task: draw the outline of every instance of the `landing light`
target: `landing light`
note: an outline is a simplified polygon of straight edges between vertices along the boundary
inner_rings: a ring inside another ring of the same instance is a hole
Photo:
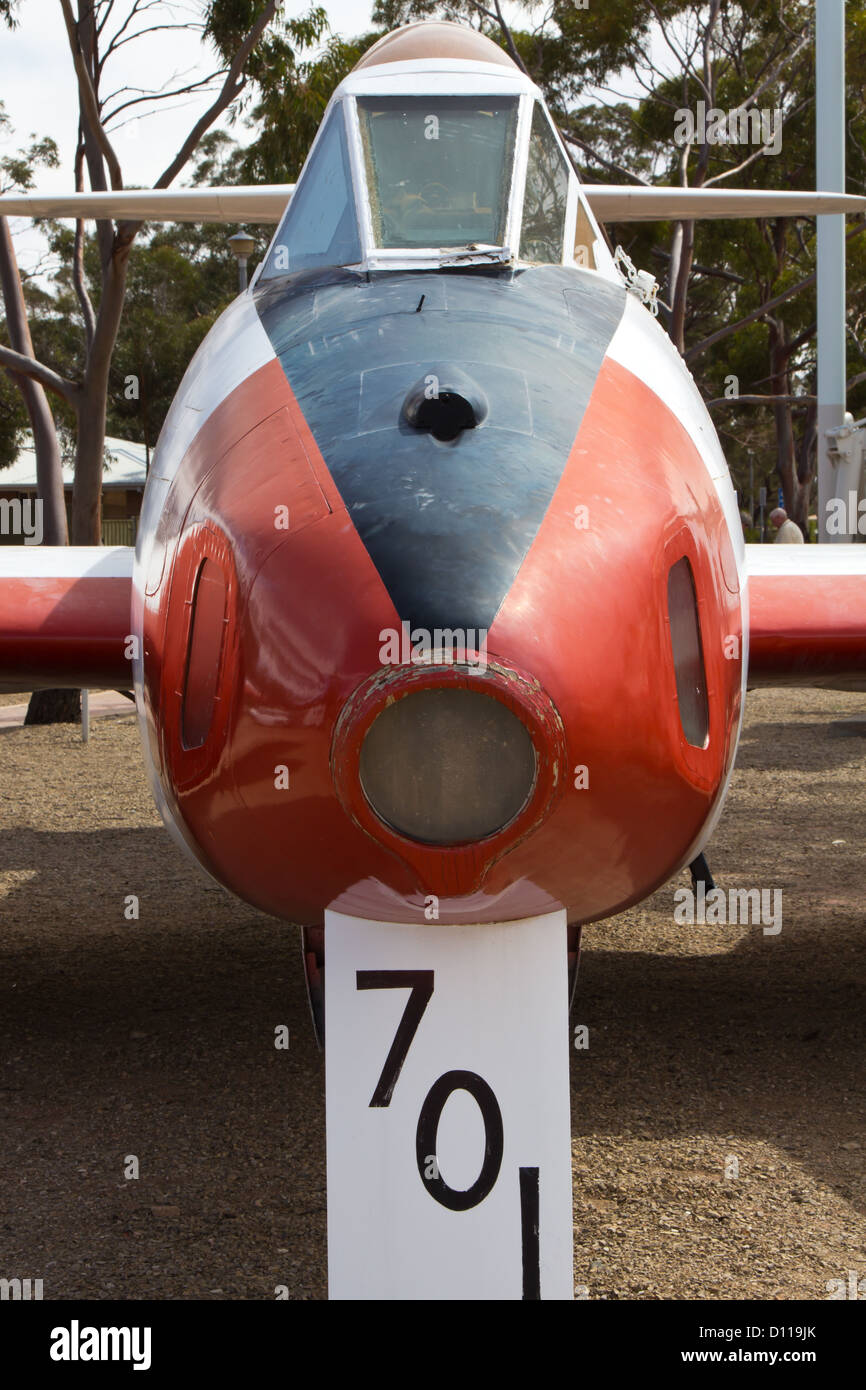
[[[535,786],[536,754],[526,726],[501,701],[477,691],[455,688],[416,690],[384,708],[367,731],[360,753],[360,780],[366,798],[379,818],[399,833],[421,843],[444,846],[471,843],[500,831],[523,810]]]

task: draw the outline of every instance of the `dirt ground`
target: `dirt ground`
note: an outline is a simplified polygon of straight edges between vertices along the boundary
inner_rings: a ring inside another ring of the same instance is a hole
[[[226,897],[182,857],[158,822],[143,770],[133,715],[97,720],[88,746],[73,727],[0,731],[0,1276],[43,1277],[45,1298],[271,1298],[280,1283],[297,1299],[326,1296],[324,1069],[308,1024],[297,932]],[[719,885],[783,889],[783,930],[771,937],[756,927],[676,926],[671,883],[640,909],[587,929],[574,1022],[589,1028],[589,1050],[572,1053],[575,1279],[595,1299],[822,1299],[829,1280],[866,1274],[864,1063],[866,697],[823,692],[751,695],[738,770],[708,857]],[[291,1049],[275,1051],[274,1026],[290,1027]],[[123,917],[130,893],[141,901],[138,921]],[[130,1154],[139,1159],[139,1180],[124,1179]]]

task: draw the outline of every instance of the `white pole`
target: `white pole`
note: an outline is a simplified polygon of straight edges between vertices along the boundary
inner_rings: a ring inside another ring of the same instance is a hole
[[[89,691],[85,689],[81,693],[81,708],[82,740],[88,743],[90,736]]]
[[[817,374],[818,540],[849,539],[846,535],[830,537],[827,532],[828,502],[836,493],[836,480],[827,450],[826,430],[842,424],[846,401],[845,302],[846,273],[845,260],[845,215],[817,216]],[[816,0],[816,184],[818,191],[845,192],[845,93],[844,0]]]

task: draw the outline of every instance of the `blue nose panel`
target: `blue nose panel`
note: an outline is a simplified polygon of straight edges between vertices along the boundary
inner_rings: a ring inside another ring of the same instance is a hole
[[[256,293],[261,320],[352,519],[402,619],[423,628],[489,628],[531,546],[560,479],[611,338],[624,310],[625,291],[615,284],[562,267],[541,267],[507,275],[387,272],[369,279],[337,272],[325,283],[288,277]],[[454,390],[475,395],[485,406],[481,423],[448,443],[410,426],[402,410],[408,393],[422,381],[430,392]]]

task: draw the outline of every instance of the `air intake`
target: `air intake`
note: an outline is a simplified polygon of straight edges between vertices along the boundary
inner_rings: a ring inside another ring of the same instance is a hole
[[[428,433],[441,442],[452,442],[465,430],[476,428],[486,418],[488,406],[485,396],[472,380],[459,370],[452,369],[446,380],[431,372],[412,387],[403,402],[402,415],[406,423],[414,429]]]

